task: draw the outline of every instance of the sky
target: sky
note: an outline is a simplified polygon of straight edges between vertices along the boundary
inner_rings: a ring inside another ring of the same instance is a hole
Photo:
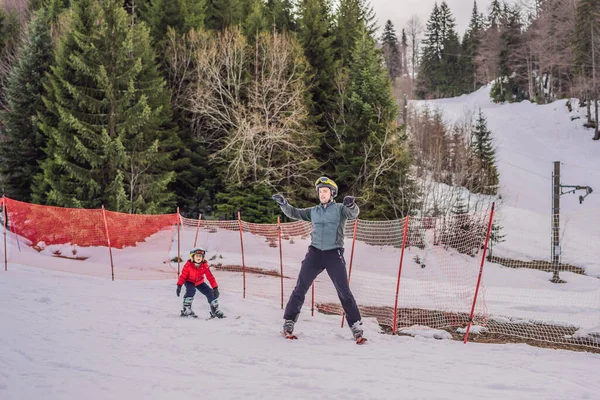
[[[406,27],[406,24],[412,15],[417,15],[424,27],[433,9],[435,0],[370,0],[375,11],[380,29],[384,26],[387,19],[391,19],[396,29],[397,35],[400,36],[401,30]],[[473,0],[446,0],[447,3],[455,18],[457,31],[461,38],[464,33],[469,23],[470,18],[473,6]],[[491,0],[477,0],[478,8],[486,14]],[[438,5],[442,2],[438,0]]]

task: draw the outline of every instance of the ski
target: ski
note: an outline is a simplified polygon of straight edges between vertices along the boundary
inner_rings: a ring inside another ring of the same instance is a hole
[[[285,332],[282,331],[281,333],[284,338],[292,340],[297,340],[298,338],[297,336],[293,334],[289,334]]]
[[[367,341],[367,339],[363,337],[359,337],[361,338],[356,339],[356,344],[361,345],[366,343]]]

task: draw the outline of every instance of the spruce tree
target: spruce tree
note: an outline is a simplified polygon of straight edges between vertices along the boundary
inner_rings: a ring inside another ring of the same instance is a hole
[[[527,74],[524,66],[515,63],[516,56],[523,44],[522,24],[520,10],[516,7],[512,8],[505,4],[500,20],[501,28],[501,32],[500,36],[502,43],[502,47],[499,56],[499,78],[495,83],[491,91],[491,95],[493,99],[500,102],[505,101],[511,102],[524,100],[527,95],[527,87],[528,83],[525,78]]]
[[[266,6],[268,23],[272,30],[274,28],[279,32],[290,31],[296,31],[297,25],[293,13],[293,3],[289,0],[266,0]]]
[[[474,2],[470,22],[467,30],[464,36],[462,46],[462,51],[466,59],[465,62],[465,66],[466,70],[464,71],[465,83],[465,88],[469,91],[475,91],[484,83],[477,80],[476,67],[476,58],[481,41],[481,37],[484,29],[484,22],[478,9],[476,0]]]
[[[315,158],[322,164],[324,173],[332,173],[334,168],[331,161],[331,154],[336,142],[336,135],[331,129],[331,123],[336,114],[335,107],[335,98],[336,94],[335,77],[338,64],[335,59],[335,51],[333,45],[334,39],[331,10],[328,0],[302,0],[299,6],[299,13],[297,38],[304,51],[304,55],[311,67],[310,79],[307,83],[310,92],[309,107],[313,122],[322,136],[321,144]]]
[[[364,29],[352,53],[352,61],[348,73],[348,89],[345,100],[345,123],[342,127],[342,139],[338,145],[336,169],[336,181],[340,188],[340,194],[352,193],[363,198],[367,204],[361,205],[361,216],[372,219],[391,219],[406,215],[412,205],[408,204],[394,206],[401,190],[409,190],[411,183],[408,177],[409,164],[404,147],[405,138],[401,133],[397,124],[398,109],[393,97],[387,73],[382,66],[382,59],[373,37]]]
[[[402,29],[400,47],[402,59],[402,75],[408,76],[409,71],[408,70],[408,41],[405,29]]]
[[[4,134],[6,139],[0,147],[0,173],[3,177],[5,193],[11,198],[22,201],[31,201],[31,191],[34,176],[41,172],[39,164],[45,157],[44,149],[47,139],[37,126],[38,114],[46,114],[46,109],[41,98],[44,92],[42,83],[54,59],[53,52],[52,39],[50,34],[51,24],[55,15],[52,15],[52,5],[48,8],[42,8],[36,12],[29,26],[29,41],[20,49],[18,62],[14,66],[10,74],[5,92],[9,109],[0,115],[4,125]]]
[[[416,94],[421,98],[429,97],[433,93],[433,89],[439,85],[440,63],[441,63],[443,44],[440,10],[436,2],[429,18],[426,24],[425,38],[423,42],[423,49],[418,78]]]
[[[253,44],[257,35],[270,29],[272,29],[269,25],[268,17],[267,16],[265,6],[263,0],[250,0],[250,11],[248,16],[243,26],[244,33],[246,37],[250,39]]]
[[[487,126],[487,119],[480,108],[472,136],[471,146],[474,159],[471,172],[472,176],[472,186],[469,188],[472,192],[493,195],[497,194],[499,181],[499,177],[495,161],[495,152],[492,141],[491,132]]]
[[[335,34],[336,38],[334,44],[337,53],[336,58],[342,62],[342,65],[347,65],[350,61],[352,53],[355,47],[356,41],[360,39],[362,35],[362,31],[365,30],[367,34],[372,36],[376,31],[373,8],[368,4],[367,0],[340,0],[336,15]]]
[[[489,7],[488,21],[488,25],[490,28],[497,29],[501,26],[501,20],[503,12],[502,11],[502,6],[499,0],[493,0]]]
[[[228,27],[240,24],[245,18],[244,7],[245,3],[241,0],[207,0],[207,12],[205,26],[210,29],[221,30],[221,31]]]
[[[400,52],[400,45],[397,38],[394,26],[391,20],[387,20],[381,38],[385,64],[386,64],[390,78],[393,82],[397,77],[401,76],[402,70],[402,60]]]
[[[440,6],[435,5],[431,15],[427,23],[424,44],[425,45],[422,58],[417,90],[417,94],[421,97],[433,96],[437,98],[457,95],[463,93],[464,69],[464,59],[461,55],[460,41],[456,32],[454,18],[447,4],[443,1]]]
[[[143,15],[143,20],[146,21],[155,42],[161,49],[167,36],[167,29],[170,27],[179,34],[187,32],[192,28],[199,29],[204,27],[204,21],[206,13],[206,0],[149,0]]]
[[[40,127],[49,139],[46,150],[48,157],[42,164],[42,185],[36,186],[38,200],[53,205],[72,207],[97,208],[103,204],[109,210],[137,213],[160,213],[174,208],[171,191],[168,187],[174,177],[172,161],[173,152],[181,145],[176,134],[167,128],[171,122],[168,93],[158,72],[148,30],[143,23],[133,25],[120,0],[78,0],[72,6],[70,32],[61,37],[55,54],[56,62],[45,86],[49,95],[43,99],[50,113],[50,117],[43,117]]]
[[[591,114],[588,110],[588,126],[595,126],[595,131],[594,140],[600,139],[600,133],[598,119],[598,102],[600,95],[600,3],[593,0],[580,0],[577,7],[574,46],[575,63],[577,66],[579,74],[583,79],[583,83],[586,88],[585,95],[589,102],[594,102],[595,106],[595,119],[593,122]]]

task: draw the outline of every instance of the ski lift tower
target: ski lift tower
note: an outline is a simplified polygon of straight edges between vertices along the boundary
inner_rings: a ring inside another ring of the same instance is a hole
[[[586,197],[593,192],[592,188],[589,186],[577,185],[562,185],[560,179],[560,161],[554,161],[553,184],[553,197],[552,220],[552,239],[551,252],[553,271],[553,276],[550,281],[554,283],[566,283],[559,276],[559,268],[561,252],[560,241],[560,196],[564,194],[574,193],[578,190],[585,190],[585,195],[579,195],[579,202],[581,205]],[[569,189],[567,190],[563,192],[563,189]]]

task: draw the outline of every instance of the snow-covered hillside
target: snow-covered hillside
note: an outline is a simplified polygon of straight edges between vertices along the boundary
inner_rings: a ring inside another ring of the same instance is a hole
[[[497,164],[500,174],[500,192],[502,199],[499,218],[507,236],[506,241],[496,248],[500,255],[522,259],[550,259],[552,204],[552,174],[554,161],[561,161],[561,184],[566,185],[578,185],[591,186],[595,191],[580,205],[577,197],[586,193],[582,191],[561,196],[562,260],[586,267],[586,273],[600,277],[600,263],[594,261],[600,259],[600,248],[594,244],[600,240],[600,226],[597,222],[600,217],[600,186],[600,141],[592,141],[593,131],[582,126],[585,119],[585,109],[578,109],[578,100],[573,100],[574,111],[569,112],[566,99],[546,105],[537,105],[526,101],[512,104],[495,104],[489,98],[490,85],[472,94],[450,99],[414,102],[418,107],[427,104],[432,108],[441,109],[448,123],[452,123],[462,118],[466,113],[481,108],[488,122],[497,152]]]
[[[600,367],[600,355],[517,345],[463,344],[457,341],[432,339],[432,331],[417,337],[381,335],[374,320],[366,320],[367,345],[356,346],[347,328],[340,328],[338,316],[302,314],[297,329],[300,340],[287,341],[277,333],[281,323],[281,310],[274,302],[252,298],[242,300],[239,292],[230,291],[230,282],[240,279],[231,273],[216,272],[222,290],[221,305],[229,317],[223,320],[183,319],[178,316],[181,299],[176,297],[174,281],[118,281],[26,267],[15,267],[0,276],[0,399],[7,400],[127,399],[132,398],[163,399],[196,398],[225,399],[448,399],[466,396],[479,399],[595,399],[600,389],[597,372]],[[193,307],[201,315],[208,315],[208,305],[198,296]]]

